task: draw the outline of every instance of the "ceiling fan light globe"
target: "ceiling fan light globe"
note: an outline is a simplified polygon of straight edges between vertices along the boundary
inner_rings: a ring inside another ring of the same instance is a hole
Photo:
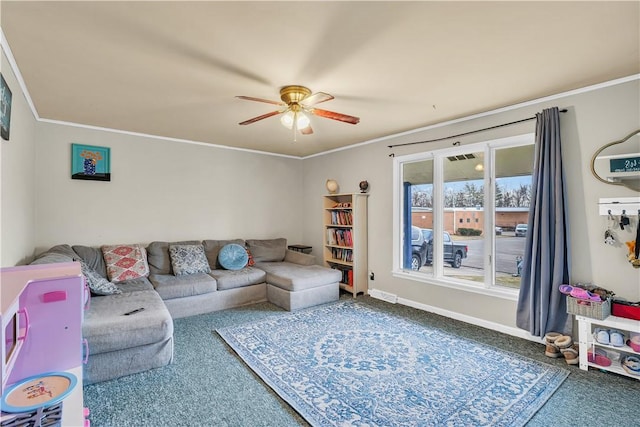
[[[289,129],[292,129],[295,119],[295,113],[291,111],[289,111],[282,115],[281,120],[282,125]]]
[[[296,116],[296,125],[298,129],[303,129],[307,128],[310,124],[310,119],[303,113],[297,113]]]

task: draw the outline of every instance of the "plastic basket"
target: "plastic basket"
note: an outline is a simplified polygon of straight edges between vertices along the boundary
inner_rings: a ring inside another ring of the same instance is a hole
[[[569,296],[567,296],[567,313],[577,315],[584,316],[600,320],[603,320],[611,314],[611,301],[608,299],[601,302],[591,301],[579,299]]]

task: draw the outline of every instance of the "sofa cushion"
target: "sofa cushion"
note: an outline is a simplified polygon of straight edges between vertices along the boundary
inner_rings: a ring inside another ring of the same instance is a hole
[[[62,244],[51,247],[45,254],[50,253],[54,253],[64,255],[73,259],[74,261],[78,259],[78,254],[74,251],[70,245],[66,244]]]
[[[133,292],[147,290],[154,290],[154,287],[147,277],[138,278],[121,282],[116,283],[115,285],[120,291],[125,292]]]
[[[148,277],[155,289],[162,299],[166,300],[204,294],[216,291],[217,287],[216,279],[207,274],[201,273],[179,276],[169,275],[152,274]]]
[[[54,263],[58,263],[73,262],[74,258],[58,253],[45,252],[37,257],[35,260],[30,263],[30,265],[49,264]]]
[[[218,257],[218,261],[223,268],[227,270],[239,270],[247,266],[248,260],[248,253],[244,246],[232,243],[224,246],[220,251]]]
[[[284,261],[286,250],[286,239],[282,238],[278,238],[276,239],[261,239],[263,240],[256,239],[246,240],[246,243],[256,263],[261,262],[269,262]]]
[[[342,276],[338,270],[322,267],[317,265],[305,266],[287,262],[263,262],[255,264],[257,268],[263,269],[267,273],[266,278],[267,283],[274,285],[289,291],[297,291],[339,282]]]
[[[301,265],[314,265],[316,258],[314,255],[307,254],[300,252],[287,249],[286,254],[284,260],[285,262],[289,262]]]
[[[138,244],[133,244],[129,245],[105,245],[101,247],[106,265],[108,278],[113,282],[118,282],[148,276],[149,272],[149,268],[146,257],[146,252],[145,248]]]
[[[238,244],[242,246],[245,246],[245,241],[241,239],[234,239],[230,240],[205,240],[202,242],[204,247],[205,253],[209,263],[211,269],[218,269],[222,268],[218,260],[219,252],[225,245],[230,244]]]
[[[155,241],[149,244],[147,248],[147,258],[151,275],[152,274],[173,274],[173,270],[169,253],[169,245],[192,245],[201,244],[201,241],[183,241],[168,243],[170,242],[159,241]]]
[[[103,277],[107,279],[106,263],[105,265],[103,254],[101,249],[97,248],[79,245],[72,246],[73,251],[77,253],[88,266],[94,270]]]
[[[211,271],[210,275],[216,279],[217,283],[217,289],[222,290],[242,287],[261,283],[265,283],[266,275],[265,271],[251,267],[246,267],[239,270],[231,270],[217,269]]]
[[[83,337],[87,339],[91,354],[97,354],[157,343],[165,341],[173,336],[173,321],[167,309],[159,295],[154,290],[146,290],[92,298],[90,308],[85,314],[82,328],[83,332]],[[144,310],[128,316],[123,314],[139,308],[144,308]]]
[[[207,259],[205,255],[203,246],[200,244],[196,245],[169,245],[169,252],[173,271],[176,276],[186,275],[200,273],[210,273],[210,268]]]
[[[121,292],[115,285],[99,274],[94,270],[77,255],[69,245],[58,245],[53,247],[48,251],[42,254],[30,264],[33,265],[54,263],[71,262],[78,261],[81,266],[81,272],[85,279],[87,285],[90,289],[92,294],[97,295],[109,295],[116,294]]]

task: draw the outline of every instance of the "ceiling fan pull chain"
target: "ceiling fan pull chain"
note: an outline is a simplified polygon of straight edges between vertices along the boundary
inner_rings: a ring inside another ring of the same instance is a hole
[[[297,142],[297,112],[294,112],[294,117],[292,129],[293,131],[293,137],[294,137],[293,141],[296,142]]]

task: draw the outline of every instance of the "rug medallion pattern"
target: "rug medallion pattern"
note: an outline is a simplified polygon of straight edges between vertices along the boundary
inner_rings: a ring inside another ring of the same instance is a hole
[[[440,331],[408,320],[378,311],[356,302],[340,302],[333,304],[276,317],[255,323],[216,330],[220,335],[253,371],[313,426],[522,426],[546,401],[567,377],[567,371]]]

